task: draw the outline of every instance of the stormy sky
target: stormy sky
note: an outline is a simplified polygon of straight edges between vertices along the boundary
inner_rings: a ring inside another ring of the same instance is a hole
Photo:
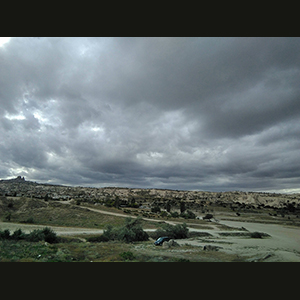
[[[0,47],[0,179],[25,176],[26,180],[66,185],[102,187],[107,186],[178,189],[216,191],[255,191],[300,192],[300,38],[228,38],[151,38],[49,37],[32,38],[23,37],[11,39]]]

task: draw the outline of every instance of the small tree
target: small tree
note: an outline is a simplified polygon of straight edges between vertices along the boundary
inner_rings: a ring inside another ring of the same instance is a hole
[[[56,233],[50,228],[49,227],[45,227],[42,232],[43,232],[44,236],[44,238],[45,242],[52,243],[57,243],[58,241],[58,239]]]
[[[181,201],[180,204],[180,210],[181,214],[184,213],[185,209],[186,211],[185,202]]]
[[[171,215],[171,217],[176,218],[180,217],[179,216],[178,212],[172,212]]]
[[[295,212],[296,208],[295,207],[292,203],[289,203],[287,206],[287,210],[290,212]]]
[[[207,215],[202,218],[204,219],[208,219],[209,220],[213,218],[213,215],[211,214],[205,214]]]
[[[17,240],[25,239],[26,235],[27,234],[23,233],[21,229],[17,229],[19,230],[15,230],[12,236],[12,239]]]
[[[166,204],[166,208],[167,212],[170,212],[171,208],[171,204],[169,200]]]
[[[155,213],[159,213],[161,211],[159,206],[157,205],[155,205],[155,206],[151,208],[151,212]]]
[[[0,240],[3,239],[10,239],[10,231],[7,229],[6,229],[2,232],[0,229]]]
[[[195,219],[196,217],[196,216],[192,211],[188,210],[186,212],[181,214],[180,216],[186,219]]]
[[[119,208],[120,203],[120,199],[119,196],[117,196],[115,197],[114,206],[117,208]]]
[[[9,212],[5,217],[6,221],[8,221],[8,223],[11,219],[11,213]]]

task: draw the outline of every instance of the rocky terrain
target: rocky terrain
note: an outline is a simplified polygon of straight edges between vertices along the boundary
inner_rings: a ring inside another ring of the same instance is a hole
[[[94,204],[97,203],[106,204],[107,206],[126,207],[139,207],[150,208],[154,206],[165,207],[167,202],[173,208],[179,208],[181,202],[185,202],[185,209],[206,209],[211,205],[229,208],[233,210],[246,210],[266,208],[282,210],[283,209],[293,212],[300,209],[300,194],[283,194],[256,192],[244,192],[240,191],[224,192],[190,191],[157,189],[124,188],[112,187],[97,188],[89,187],[77,187],[45,184],[28,181],[23,177],[18,176],[17,178],[8,180],[0,180],[0,195],[4,196],[23,197],[34,198],[48,200],[73,200],[78,202],[76,203],[85,202]]]

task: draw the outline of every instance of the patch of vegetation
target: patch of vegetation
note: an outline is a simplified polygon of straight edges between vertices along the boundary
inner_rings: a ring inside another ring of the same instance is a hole
[[[224,236],[237,236],[244,237],[257,238],[270,237],[270,235],[266,233],[260,232],[220,232],[219,235]]]
[[[56,243],[58,242],[58,238],[56,234],[51,228],[46,227],[43,229],[38,229],[34,230],[28,234],[25,233],[20,229],[17,230],[11,235],[9,230],[7,229],[3,231],[0,231],[0,240],[17,240],[15,241],[21,240],[25,240],[31,242],[35,242],[44,241],[50,243]]]
[[[30,217],[26,219],[27,220],[21,221],[21,223],[34,224],[35,222],[33,218],[34,217]]]
[[[134,254],[130,251],[128,251],[126,252],[120,253],[119,256],[125,261],[131,261],[135,259],[135,258]]]
[[[185,258],[176,258],[175,257],[174,262],[190,262],[190,260]]]
[[[188,238],[197,237],[212,237],[213,235],[207,232],[192,231],[188,233]]]
[[[250,235],[251,238],[258,238],[269,237],[269,235],[265,233],[261,232],[251,232]]]
[[[185,212],[180,214],[180,217],[182,217],[186,219],[195,219],[196,217],[196,216],[192,211],[188,210]]]
[[[117,227],[113,227],[112,225],[108,225],[106,229],[101,236],[97,236],[91,237],[87,239],[89,242],[105,242],[113,240],[123,241],[127,243],[133,242],[136,241],[144,241],[148,240],[149,236],[142,228],[141,224],[142,220],[141,218],[131,219],[133,218],[126,218],[125,223],[123,226]]]
[[[60,261],[56,255],[57,249],[55,245],[47,246],[43,243],[39,242],[40,243],[34,243],[23,240],[0,240],[0,261],[15,262],[23,262],[46,261]]]
[[[151,208],[151,212],[156,213],[160,213],[161,210],[159,206],[157,205],[156,205]]]
[[[179,216],[179,213],[177,212],[172,212],[171,215],[171,217],[176,218],[180,217]]]
[[[209,220],[213,218],[213,215],[211,214],[206,214],[203,218],[203,220],[208,219]]]
[[[189,230],[187,227],[186,223],[181,224],[173,225],[168,224],[164,224],[163,223],[162,228],[157,229],[156,231],[150,234],[152,238],[158,239],[156,238],[163,236],[167,236],[173,239],[183,239],[188,237],[188,234]]]

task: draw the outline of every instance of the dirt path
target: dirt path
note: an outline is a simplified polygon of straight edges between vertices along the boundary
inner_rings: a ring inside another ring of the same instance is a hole
[[[113,215],[115,216],[127,218],[131,217],[132,218],[137,218],[137,216],[133,216],[125,214],[118,213],[106,211],[104,210],[96,209],[89,207],[85,206],[81,206],[82,208],[89,209],[89,210],[103,214]],[[166,223],[173,225],[178,224],[176,223],[180,224],[183,222],[178,222],[162,220],[148,218],[144,218],[143,216],[143,220],[154,222],[160,222],[164,221]]]

